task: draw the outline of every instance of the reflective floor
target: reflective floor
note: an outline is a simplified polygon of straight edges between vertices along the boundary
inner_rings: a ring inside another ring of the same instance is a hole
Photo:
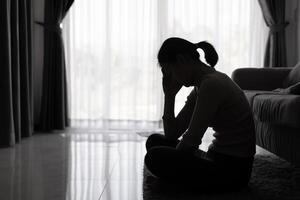
[[[98,200],[131,200],[146,199],[143,195],[143,173],[146,137],[142,137],[136,134],[135,131],[121,131],[75,130],[62,133],[42,134],[38,134],[24,140],[13,148],[6,148],[0,149],[0,200],[40,200],[44,199],[59,200]],[[201,146],[201,149],[206,150],[212,135],[208,133]]]

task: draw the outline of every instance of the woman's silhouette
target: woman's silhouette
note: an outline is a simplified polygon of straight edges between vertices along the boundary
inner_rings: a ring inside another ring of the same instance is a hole
[[[254,154],[255,154],[255,132],[252,112],[243,91],[226,75],[214,69],[214,67],[218,60],[218,55],[213,46],[206,42],[200,42],[195,44],[180,38],[168,38],[162,45],[158,54],[158,61],[163,74],[164,107],[163,122],[165,135],[154,134],[149,137],[146,143],[147,153],[145,157],[145,164],[149,171],[155,176],[161,179],[186,186],[197,188],[204,191],[210,190],[215,191],[232,191],[240,189],[244,187],[248,184],[251,174]],[[185,105],[175,118],[174,109],[175,96],[182,86],[193,86],[194,88],[187,98]],[[212,127],[215,132],[214,139],[207,152],[204,152],[198,149],[204,134],[208,127]],[[206,61],[209,65],[202,62],[199,57],[198,48],[200,48],[204,51]],[[181,140],[178,139],[182,136]]]

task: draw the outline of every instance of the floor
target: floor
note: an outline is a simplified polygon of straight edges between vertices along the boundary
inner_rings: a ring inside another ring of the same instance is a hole
[[[38,134],[24,140],[13,148],[8,148],[0,149],[0,200],[39,200],[43,199],[60,200],[138,200],[143,199],[143,173],[146,137],[139,136],[135,131],[121,131],[81,130],[74,129],[68,131],[49,134]],[[212,138],[210,131],[207,132],[200,148],[206,150]]]

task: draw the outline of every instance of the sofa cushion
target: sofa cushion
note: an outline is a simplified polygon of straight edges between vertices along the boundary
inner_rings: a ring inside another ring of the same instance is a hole
[[[286,88],[299,82],[300,82],[300,62],[298,63],[297,63],[289,73],[285,80],[284,79],[283,86]]]
[[[300,96],[291,94],[261,94],[254,97],[252,109],[253,111],[254,117],[260,121],[289,126],[296,128],[300,128]]]
[[[249,103],[251,107],[253,106],[253,102],[254,98],[255,97],[261,94],[272,94],[277,93],[273,91],[269,91],[255,90],[244,90],[245,95],[248,100]]]

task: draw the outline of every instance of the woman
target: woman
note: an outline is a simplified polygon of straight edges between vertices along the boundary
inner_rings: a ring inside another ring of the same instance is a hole
[[[164,135],[153,134],[148,139],[146,143],[147,153],[145,157],[145,164],[149,171],[155,176],[163,180],[177,183],[181,183],[186,186],[198,188],[206,191],[210,189],[214,191],[232,191],[240,189],[247,186],[251,175],[254,153],[255,155],[255,131],[252,113],[246,98],[242,90],[226,75],[213,69],[218,60],[218,55],[212,45],[206,42],[201,42],[194,44],[186,40],[179,38],[169,38],[162,45],[158,54],[158,61],[163,74],[164,108],[163,120],[164,128]],[[182,86],[188,87],[193,86],[194,88],[187,98],[185,105],[175,118],[174,109],[175,97]],[[212,127],[215,132],[214,139],[207,152],[204,152],[198,149],[202,138],[208,127]],[[202,62],[199,58],[198,47],[204,51],[206,61],[209,65]],[[182,136],[181,140],[178,139]]]

